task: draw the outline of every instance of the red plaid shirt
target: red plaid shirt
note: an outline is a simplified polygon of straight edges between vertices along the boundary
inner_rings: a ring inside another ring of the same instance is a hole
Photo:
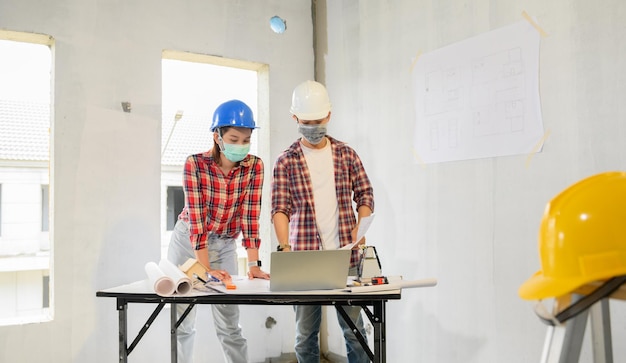
[[[321,241],[317,229],[313,194],[309,172],[299,140],[294,143],[278,157],[273,170],[273,175],[271,196],[272,206],[271,216],[279,212],[283,213],[289,217],[289,239],[292,250],[317,250],[321,248]],[[364,205],[374,210],[373,188],[357,153],[345,143],[328,136],[330,140],[335,174],[335,184],[339,213],[339,236],[340,246],[344,246],[352,242],[351,232],[356,225],[356,219],[352,201],[356,202],[356,208]],[[353,251],[351,263],[354,267],[358,260],[358,251]]]
[[[247,155],[226,177],[223,173],[209,152],[192,155],[187,158],[184,168],[183,183],[188,213],[191,243],[195,250],[206,248],[209,234],[213,234],[234,239],[243,232],[242,245],[247,248],[258,248],[261,242],[259,235],[259,219],[261,207],[261,196],[264,174],[264,167],[261,159],[253,155]]]

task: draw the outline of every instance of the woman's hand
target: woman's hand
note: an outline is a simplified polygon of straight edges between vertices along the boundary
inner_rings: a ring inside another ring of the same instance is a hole
[[[232,277],[231,276],[227,271],[223,270],[215,270],[207,269],[207,273],[211,276],[221,281],[232,281]]]
[[[265,272],[258,266],[252,266],[249,271],[248,274],[248,278],[251,279],[257,278],[266,279],[270,279],[270,274]]]

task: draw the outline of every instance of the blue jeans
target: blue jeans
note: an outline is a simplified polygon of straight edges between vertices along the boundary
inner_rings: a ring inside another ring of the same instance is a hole
[[[243,337],[239,321],[239,307],[235,305],[216,305],[211,306],[217,336],[222,346],[225,361],[231,363],[243,363],[248,362],[247,340]],[[238,275],[236,244],[235,239],[225,239],[210,235],[208,246],[209,259],[212,269],[226,270],[232,275]],[[168,260],[176,265],[181,265],[190,258],[196,258],[191,246],[188,223],[178,220],[174,228],[168,248]],[[186,318],[180,325],[177,332],[178,363],[193,363],[193,352],[195,333],[196,309],[192,309]],[[187,307],[187,304],[176,304],[178,317],[180,317]]]
[[[319,334],[322,312],[321,306],[309,305],[295,305],[294,309],[296,316],[296,332],[295,351],[298,363],[319,363],[320,359]],[[343,333],[346,346],[348,363],[361,363],[370,362],[370,359],[353,332],[337,311],[338,320]],[[345,311],[361,333],[365,338],[366,335],[361,314],[361,307],[357,306],[344,306]]]

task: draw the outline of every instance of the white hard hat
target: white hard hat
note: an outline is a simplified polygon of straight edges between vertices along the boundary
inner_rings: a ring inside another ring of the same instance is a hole
[[[309,80],[300,84],[294,89],[292,97],[291,113],[295,115],[298,119],[305,120],[318,120],[326,117],[331,110],[331,106],[326,88],[321,83]]]

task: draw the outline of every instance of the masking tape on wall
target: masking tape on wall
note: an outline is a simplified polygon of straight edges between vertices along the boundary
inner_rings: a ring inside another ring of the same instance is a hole
[[[527,157],[526,164],[527,169],[534,154],[536,154],[538,151],[543,145],[545,141],[549,136],[550,134],[550,130],[548,129],[541,138],[536,144],[530,152]]]
[[[409,73],[412,73],[414,67],[418,60],[421,55],[421,51],[418,51],[410,67]]]
[[[547,34],[530,16],[526,11],[523,11],[522,14],[523,17],[538,31],[542,38],[547,36]]]

